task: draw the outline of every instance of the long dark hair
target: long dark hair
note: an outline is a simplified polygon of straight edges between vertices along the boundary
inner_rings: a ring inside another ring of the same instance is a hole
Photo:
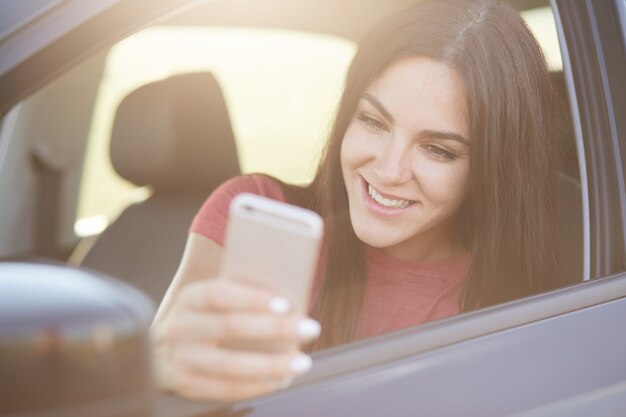
[[[445,63],[458,72],[466,87],[470,125],[470,195],[459,216],[462,234],[471,254],[469,271],[461,299],[461,309],[465,311],[494,304],[551,288],[551,279],[556,263],[557,208],[553,203],[557,195],[556,145],[552,133],[554,95],[544,57],[535,39],[517,12],[498,0],[456,1],[438,0],[424,2],[387,19],[362,41],[348,72],[345,88],[329,139],[316,176],[304,194],[296,192],[294,188],[286,189],[288,195],[300,194],[299,203],[319,211],[325,220],[326,231],[324,283],[312,315],[322,323],[323,332],[313,349],[328,347],[349,341],[354,337],[365,292],[366,268],[363,243],[357,238],[351,225],[347,195],[340,163],[340,151],[342,140],[364,91],[391,64],[407,57],[423,56]]]

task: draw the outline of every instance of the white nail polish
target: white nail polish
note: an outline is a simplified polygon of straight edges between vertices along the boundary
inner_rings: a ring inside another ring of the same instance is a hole
[[[299,335],[305,338],[313,338],[318,337],[321,331],[321,325],[316,321],[311,319],[303,319],[298,322],[297,327],[297,331]]]
[[[300,355],[291,360],[290,365],[290,369],[295,373],[301,374],[310,370],[312,366],[312,360],[309,356],[305,355]]]
[[[269,303],[269,307],[270,311],[276,314],[286,314],[290,309],[290,304],[288,300],[282,297],[273,297]]]

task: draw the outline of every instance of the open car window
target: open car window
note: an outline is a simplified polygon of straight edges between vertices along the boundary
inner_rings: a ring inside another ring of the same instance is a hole
[[[150,189],[139,189],[118,176],[110,164],[109,143],[116,109],[123,98],[140,86],[175,75],[196,72],[209,72],[214,75],[224,94],[237,147],[242,173],[265,173],[290,183],[308,183],[313,177],[318,160],[340,95],[345,72],[356,48],[354,41],[333,36],[303,32],[245,28],[154,26],[135,34],[114,46],[107,54],[103,76],[95,102],[78,205],[76,230],[79,235],[86,236],[101,232],[128,204],[147,198]]]
[[[7,202],[1,209],[18,218],[19,229],[5,223],[5,256],[11,256],[18,252],[35,253],[43,248],[59,259],[80,265],[95,239],[128,206],[143,201],[151,195],[151,187],[138,187],[116,173],[111,163],[110,142],[116,111],[124,98],[142,86],[180,74],[210,72],[216,79],[224,95],[236,145],[239,165],[242,173],[265,173],[290,183],[305,184],[312,179],[324,143],[328,135],[348,65],[357,47],[354,40],[333,35],[271,28],[252,28],[193,23],[187,27],[175,18],[142,30],[92,57],[26,100],[15,109],[19,113],[10,127],[11,145],[22,162],[35,158],[35,168],[26,172],[15,164],[4,165],[5,188],[20,186],[29,203],[21,213],[15,212]],[[573,206],[578,205],[581,197],[577,155],[569,111],[562,62],[553,13],[548,4],[522,13],[542,47],[562,100],[562,125],[565,156],[564,184],[571,189]],[[575,206],[571,213],[573,239],[565,238],[568,251],[578,251],[581,244],[581,211]],[[582,281],[581,266],[575,261],[567,263],[572,269],[563,273],[563,286]],[[40,219],[48,209],[59,219],[53,228],[45,229]],[[59,195],[46,202],[37,187],[47,187]],[[56,242],[36,243],[37,237],[48,232],[55,233]],[[29,230],[26,236],[17,230]]]

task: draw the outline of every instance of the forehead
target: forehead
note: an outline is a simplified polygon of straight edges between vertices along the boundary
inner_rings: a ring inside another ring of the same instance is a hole
[[[454,131],[468,138],[469,133],[468,110],[465,86],[457,71],[444,63],[423,57],[411,57],[391,64],[365,91],[377,98],[398,124],[409,124],[421,129]]]

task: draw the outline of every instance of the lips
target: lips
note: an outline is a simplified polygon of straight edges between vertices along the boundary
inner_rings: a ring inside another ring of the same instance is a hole
[[[375,188],[368,184],[368,194],[379,204],[384,207],[389,208],[405,208],[414,202],[409,200],[397,199],[390,199],[382,196]]]
[[[399,214],[413,205],[417,201],[402,199],[398,197],[383,193],[374,187],[361,177],[363,187],[362,187],[367,206],[378,214],[389,215]]]

